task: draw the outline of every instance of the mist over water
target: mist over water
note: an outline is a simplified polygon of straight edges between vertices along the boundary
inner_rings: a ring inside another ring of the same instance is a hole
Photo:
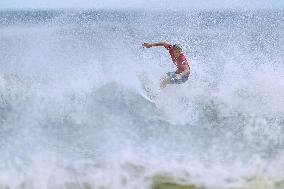
[[[16,188],[149,188],[155,176],[160,174],[209,187],[246,186],[247,179],[259,174],[273,183],[283,180],[284,74],[284,15],[283,11],[223,11],[161,12],[122,11],[7,11],[0,13],[0,173],[0,187]],[[155,104],[150,103],[142,97],[144,92],[139,75],[149,78],[153,92],[157,90],[159,81],[167,72],[175,69],[171,64],[170,57],[163,47],[143,49],[140,44],[148,42],[166,41],[173,43],[181,43],[191,66],[191,77],[185,84],[168,86],[157,98]]]

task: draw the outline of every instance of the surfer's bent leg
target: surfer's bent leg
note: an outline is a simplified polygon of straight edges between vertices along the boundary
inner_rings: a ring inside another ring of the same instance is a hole
[[[176,79],[175,76],[175,72],[168,72],[166,77],[162,80],[160,87],[160,89],[164,89],[166,86],[166,85],[170,84],[174,84],[174,80]]]
[[[172,79],[168,76],[167,75],[164,79],[163,77],[162,83],[161,81],[160,88],[161,90],[165,88],[167,84],[170,84],[170,79]]]
[[[168,72],[166,78],[163,79],[161,83],[160,88],[163,89],[165,88],[167,84],[180,84],[186,82],[188,80],[188,76],[183,76],[178,79],[176,77],[176,73],[174,72]]]

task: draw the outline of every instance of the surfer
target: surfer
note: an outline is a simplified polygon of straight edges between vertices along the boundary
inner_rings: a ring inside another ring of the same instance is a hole
[[[160,85],[160,89],[164,89],[165,88],[167,84],[179,84],[183,83],[187,81],[190,74],[190,67],[188,62],[183,52],[182,53],[182,48],[180,44],[178,44],[172,45],[166,42],[159,42],[157,43],[144,43],[143,46],[147,48],[149,48],[153,46],[163,46],[168,50],[171,57],[173,63],[177,68],[177,70],[173,72],[168,72],[166,77],[162,79],[162,81]]]

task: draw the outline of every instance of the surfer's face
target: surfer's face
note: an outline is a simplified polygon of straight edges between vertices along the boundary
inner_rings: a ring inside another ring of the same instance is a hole
[[[181,52],[180,50],[174,49],[174,54],[176,58],[178,58]]]

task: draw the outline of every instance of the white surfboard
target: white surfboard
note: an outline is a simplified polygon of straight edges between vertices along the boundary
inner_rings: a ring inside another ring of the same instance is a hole
[[[152,103],[155,103],[156,98],[157,99],[159,92],[159,90],[153,81],[147,74],[148,73],[143,72],[138,74],[137,75],[139,80],[141,84],[142,92],[141,96],[147,100]]]

